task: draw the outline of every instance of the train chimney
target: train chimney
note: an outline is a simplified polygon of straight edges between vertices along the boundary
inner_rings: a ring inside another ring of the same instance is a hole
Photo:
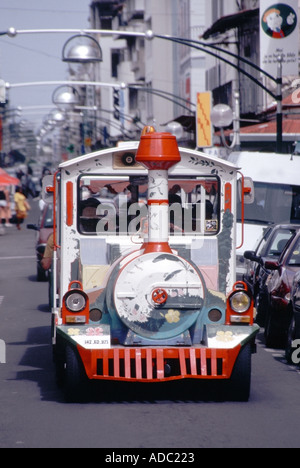
[[[168,170],[182,160],[179,151],[176,137],[168,133],[156,133],[153,127],[145,127],[136,156],[136,161],[145,166],[148,170],[148,213],[149,223],[148,240],[143,244],[144,253],[157,252],[166,252],[171,253],[172,251],[169,245],[169,211],[168,188]]]

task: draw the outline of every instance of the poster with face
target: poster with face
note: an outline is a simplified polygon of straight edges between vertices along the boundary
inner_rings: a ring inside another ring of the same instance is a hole
[[[261,68],[265,71],[276,77],[277,71],[278,57],[282,57],[283,67],[283,75],[298,75],[299,35],[298,20],[298,0],[288,0],[284,3],[274,3],[274,0],[260,0],[260,7],[261,29],[260,31],[261,57]]]

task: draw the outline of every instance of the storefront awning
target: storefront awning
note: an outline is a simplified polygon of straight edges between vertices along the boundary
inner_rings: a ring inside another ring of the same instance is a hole
[[[259,16],[259,8],[255,8],[257,9],[245,10],[229,15],[225,16],[216,21],[211,27],[204,32],[202,38],[206,40],[215,35],[224,33],[229,30],[235,28],[239,27],[246,23],[251,19]]]

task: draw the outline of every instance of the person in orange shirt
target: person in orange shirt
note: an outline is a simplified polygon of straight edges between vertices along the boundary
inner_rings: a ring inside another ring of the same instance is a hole
[[[16,206],[17,230],[21,230],[20,224],[22,223],[24,219],[26,219],[28,215],[28,211],[30,210],[30,206],[27,200],[20,187],[17,187],[15,192],[14,199]]]

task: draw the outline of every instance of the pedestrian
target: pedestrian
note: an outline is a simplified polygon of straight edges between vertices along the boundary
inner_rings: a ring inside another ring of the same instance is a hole
[[[54,235],[52,232],[48,238],[46,246],[43,257],[41,261],[41,265],[44,270],[49,272],[48,273],[48,297],[50,309],[52,309],[53,305],[53,299],[52,301],[53,293],[53,275],[52,266],[54,247]]]
[[[23,192],[21,187],[17,187],[16,190],[14,197],[15,202],[16,206],[17,230],[21,230],[21,226],[20,225],[23,221],[23,220],[27,218],[28,214],[28,212],[31,208]]]
[[[1,186],[0,189],[0,224],[2,225],[4,218],[6,221],[6,217],[7,199],[6,193],[4,186]]]
[[[3,218],[5,221],[5,226],[7,227],[11,227],[12,225],[10,222],[11,215],[10,200],[10,194],[8,189],[4,186],[3,186],[1,187],[0,188],[0,223],[2,222],[3,224]]]

